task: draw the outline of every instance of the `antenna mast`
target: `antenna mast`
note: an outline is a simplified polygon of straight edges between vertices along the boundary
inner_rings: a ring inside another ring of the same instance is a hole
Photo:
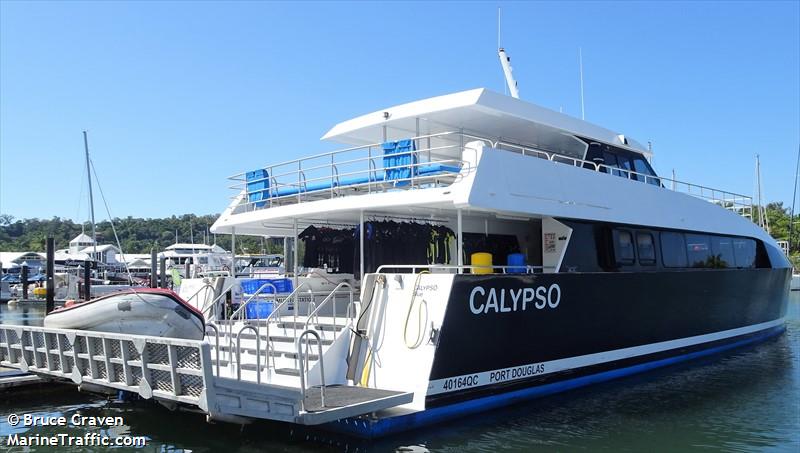
[[[583,48],[579,47],[579,61],[580,83],[581,109],[582,120],[585,120],[584,97],[584,83],[583,78],[582,55],[582,49]]]
[[[512,70],[510,63],[510,59],[503,48],[499,48],[498,53],[505,77],[510,93],[513,98],[519,99],[518,85],[516,81],[513,77]]]
[[[512,69],[510,62],[510,57],[508,57],[504,49],[500,45],[500,9],[498,6],[498,54],[508,88],[512,97],[516,99],[519,99],[518,85],[515,79],[513,78]]]

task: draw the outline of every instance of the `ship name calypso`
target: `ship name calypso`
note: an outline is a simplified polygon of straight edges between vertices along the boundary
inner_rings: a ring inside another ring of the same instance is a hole
[[[469,300],[470,309],[473,314],[484,314],[492,312],[501,313],[524,311],[531,307],[536,309],[557,308],[561,298],[561,290],[558,284],[552,284],[548,287],[542,286],[534,288],[529,287],[516,289],[494,288],[485,288],[481,286],[477,286],[472,289]]]

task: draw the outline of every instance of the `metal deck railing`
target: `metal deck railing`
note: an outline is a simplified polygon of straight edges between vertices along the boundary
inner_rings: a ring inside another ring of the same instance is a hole
[[[0,325],[0,365],[69,380],[79,385],[87,383],[135,393],[145,398],[157,398],[207,408],[206,389],[213,375],[209,345],[205,342],[180,339],[117,334],[26,326]]]
[[[468,162],[461,157],[467,142],[480,141],[492,148],[574,166],[616,177],[620,177],[701,198],[752,219],[752,197],[745,195],[660,176],[656,176],[581,159],[531,145],[522,145],[492,138],[452,131],[409,138],[415,145],[415,149],[392,156],[409,156],[410,163],[387,167],[381,143],[367,145],[329,152],[264,167],[268,176],[264,178],[247,180],[245,172],[229,177],[236,183],[229,187],[237,192],[234,199],[247,191],[248,184],[268,182],[268,187],[261,190],[264,198],[250,201],[246,195],[234,212],[239,213],[259,209],[351,195],[365,194],[393,190],[449,186],[459,178]],[[392,170],[408,170],[408,177],[386,179],[383,175]],[[429,172],[439,168],[443,170]]]
[[[237,192],[233,198],[246,191],[249,184],[260,184],[266,186],[259,190],[261,196],[254,200],[246,198],[237,209],[237,213],[258,209],[338,197],[344,195],[372,193],[395,189],[410,189],[424,187],[439,187],[449,185],[457,179],[465,163],[462,157],[464,142],[481,138],[458,132],[446,132],[409,138],[415,144],[413,149],[388,155],[383,153],[382,142],[344,149],[266,166],[261,169],[266,171],[266,177],[248,180],[245,172],[228,177],[235,183],[229,187]],[[406,162],[393,165],[390,158],[406,158]],[[386,176],[391,171],[398,173],[407,172],[407,176]]]
[[[700,198],[735,212],[745,217],[752,219],[752,197],[736,193],[660,176],[651,175],[631,170],[598,163],[549,151],[544,151],[539,149],[501,141],[497,141],[492,144],[492,148],[497,148],[547,160],[583,168],[616,177],[621,177],[629,180],[641,182]]]

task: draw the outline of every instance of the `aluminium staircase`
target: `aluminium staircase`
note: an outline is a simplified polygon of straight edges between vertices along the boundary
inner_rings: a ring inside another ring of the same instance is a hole
[[[275,311],[269,319],[220,321],[208,324],[207,337],[202,341],[27,326],[0,325],[0,365],[20,369],[37,374],[69,380],[79,386],[89,385],[135,393],[146,399],[154,399],[169,407],[180,405],[198,408],[211,420],[243,423],[250,419],[264,419],[311,425],[362,415],[412,402],[413,393],[352,386],[337,377],[337,361],[345,361],[350,347],[351,323],[357,313],[352,303],[348,304],[345,317],[337,314],[335,309],[329,316],[320,314],[332,300],[337,288],[318,305],[310,305],[306,316],[295,315],[294,311]]]

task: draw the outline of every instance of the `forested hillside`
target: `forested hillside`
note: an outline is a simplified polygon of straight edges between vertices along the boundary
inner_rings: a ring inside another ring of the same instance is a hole
[[[129,253],[149,253],[152,247],[159,251],[176,242],[176,232],[178,242],[193,242],[213,244],[216,238],[206,232],[218,216],[214,214],[198,216],[191,214],[160,219],[126,217],[113,219],[123,251]],[[69,241],[81,233],[82,227],[80,223],[56,217],[49,219],[18,219],[3,213],[0,217],[0,251],[45,251],[45,240],[51,234],[55,239],[56,249],[67,248]],[[259,238],[237,236],[237,253],[281,253],[283,248]],[[111,224],[108,220],[97,223],[97,236],[99,244],[116,244]],[[230,250],[231,239],[229,235],[218,235],[215,242],[225,249]],[[91,226],[87,222],[83,227],[86,233],[91,235]]]
[[[195,243],[216,243],[229,251],[231,240],[230,235],[220,235],[215,238],[206,232],[219,215],[213,214],[198,216],[191,214],[160,219],[146,219],[129,217],[113,219],[124,253],[149,253],[152,247],[159,251],[176,242],[176,232],[178,242],[192,242],[192,236]],[[0,251],[45,251],[45,238],[51,235],[55,238],[56,248],[67,248],[69,241],[81,232],[82,225],[71,220],[55,217],[51,219],[26,219],[18,220],[7,214],[0,214]],[[788,240],[790,227],[789,209],[779,202],[767,204],[766,208],[772,236],[779,240]],[[237,253],[282,253],[282,244],[274,243],[260,238],[237,236]],[[116,244],[110,222],[104,221],[97,224],[98,243]],[[800,249],[800,215],[796,215],[794,219],[795,227],[792,233],[792,253],[797,254]],[[87,234],[91,234],[90,226],[87,222],[84,227]],[[757,210],[753,209],[757,220]]]

